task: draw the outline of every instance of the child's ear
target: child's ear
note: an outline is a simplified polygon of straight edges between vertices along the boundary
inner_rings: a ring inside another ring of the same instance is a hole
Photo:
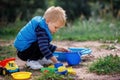
[[[48,19],[46,19],[46,23],[49,23],[51,21]]]

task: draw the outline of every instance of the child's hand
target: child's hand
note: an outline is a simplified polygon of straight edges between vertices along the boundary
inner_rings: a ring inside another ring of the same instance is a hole
[[[56,51],[67,52],[69,52],[69,50],[64,48],[56,48]]]

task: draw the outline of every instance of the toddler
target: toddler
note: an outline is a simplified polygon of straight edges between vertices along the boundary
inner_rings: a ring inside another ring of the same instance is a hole
[[[45,12],[42,18],[42,16],[37,16],[32,18],[19,32],[14,41],[14,45],[17,50],[17,55],[21,60],[26,61],[26,65],[33,69],[39,69],[43,67],[43,64],[47,64],[54,63],[52,64],[58,63],[58,61],[56,57],[52,54],[54,51],[58,51],[67,52],[68,50],[64,48],[61,48],[51,44],[50,42],[52,41],[52,34],[53,34],[58,31],[57,30],[61,28],[65,25],[66,21],[66,15],[64,10],[60,7],[56,7],[52,6],[53,7],[49,7]]]

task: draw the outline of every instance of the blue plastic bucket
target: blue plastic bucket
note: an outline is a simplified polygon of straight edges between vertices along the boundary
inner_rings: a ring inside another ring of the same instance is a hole
[[[66,62],[66,55],[64,54],[75,53],[79,54],[78,53],[80,54],[78,55],[82,55],[80,56],[87,54],[91,54],[92,50],[88,48],[67,48],[71,51],[69,52],[54,52],[53,55],[59,60],[57,61]],[[72,55],[73,54],[71,54],[71,55]]]
[[[81,55],[77,52],[70,52],[65,54],[66,56],[66,60],[68,64],[68,65],[73,66],[78,65],[81,61]]]
[[[58,61],[65,62],[66,61],[66,57],[64,53],[65,52],[54,52],[53,54],[57,59]]]

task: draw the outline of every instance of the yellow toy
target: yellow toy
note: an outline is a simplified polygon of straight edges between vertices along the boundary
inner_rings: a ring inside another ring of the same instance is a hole
[[[15,58],[9,58],[5,59],[1,61],[0,62],[1,69],[4,68],[4,70],[0,70],[1,72],[0,73],[3,75],[10,73],[17,72],[19,71],[19,69],[17,65],[15,63]]]
[[[59,67],[58,68],[58,72],[62,72],[66,70],[67,70],[65,66],[61,66]]]
[[[67,69],[69,75],[70,74],[76,75],[76,73],[73,69],[72,67],[68,67]]]
[[[14,72],[16,73],[12,73],[11,76],[12,76],[14,80],[27,80],[31,78],[32,73],[30,72]]]
[[[76,75],[75,69],[74,71],[72,67],[68,67],[66,68],[65,66],[61,66],[59,67],[58,68],[58,72],[62,72],[67,71],[68,74]],[[49,65],[51,66],[47,66],[50,68],[54,68],[54,65]]]

